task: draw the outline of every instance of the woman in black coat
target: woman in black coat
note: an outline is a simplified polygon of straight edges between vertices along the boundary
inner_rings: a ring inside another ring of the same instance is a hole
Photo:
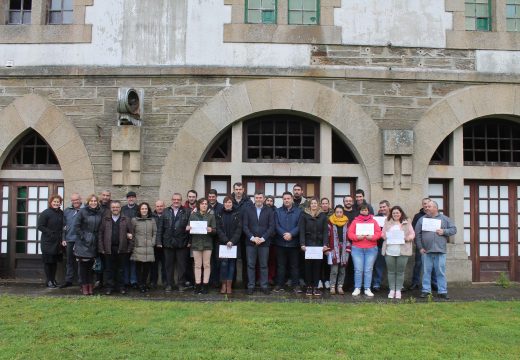
[[[309,207],[306,208],[302,214],[299,227],[299,233],[301,249],[305,252],[308,247],[321,247],[323,252],[328,250],[328,219],[324,212],[320,208],[317,198],[312,198],[309,203]],[[305,280],[307,287],[307,291],[306,295],[311,296],[322,296],[317,287],[321,277],[321,271],[323,255],[318,259],[305,259]]]
[[[223,209],[217,216],[217,232],[219,245],[224,245],[230,248],[233,246],[237,246],[240,240],[242,232],[242,226],[239,212],[233,209],[233,202],[231,197],[225,196],[223,203]],[[232,294],[232,283],[236,265],[236,258],[220,258],[220,278],[222,283],[221,294]],[[215,251],[219,252],[219,247]]]
[[[40,241],[47,287],[51,288],[55,288],[58,286],[56,279],[57,262],[62,260],[62,246],[63,241],[62,237],[63,229],[63,212],[60,208],[62,204],[62,197],[57,194],[52,194],[48,201],[48,208],[41,213],[38,219],[37,229],[42,233]]]
[[[75,231],[78,236],[74,248],[74,253],[78,262],[78,273],[83,295],[92,295],[94,286],[93,271],[94,260],[97,255],[98,231],[101,223],[103,212],[100,208],[98,198],[95,194],[91,194],[87,199],[87,206],[81,209],[76,216],[75,227]]]

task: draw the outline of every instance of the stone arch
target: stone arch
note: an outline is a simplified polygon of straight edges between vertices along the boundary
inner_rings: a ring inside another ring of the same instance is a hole
[[[268,79],[248,81],[235,85],[221,91],[207,103],[196,111],[187,121],[179,132],[166,158],[161,180],[160,198],[168,198],[173,190],[185,190],[192,186],[197,169],[208,146],[222,131],[235,122],[259,113],[273,111],[294,111],[327,122],[341,133],[364,169],[371,184],[381,182],[382,157],[381,152],[381,138],[379,128],[370,116],[365,113],[361,107],[343,94],[319,83],[295,79]]]
[[[56,106],[40,96],[33,94],[28,94],[14,101],[0,112],[0,125],[2,129],[0,133],[0,165],[4,162],[11,149],[21,137],[30,129],[34,129],[45,139],[56,155],[62,170],[66,192],[73,190],[85,195],[94,191],[94,178],[92,165],[86,148],[77,130],[63,113]]]
[[[473,86],[462,89],[451,94],[430,108],[414,127],[414,166],[415,182],[422,183],[426,177],[430,160],[434,152],[443,140],[456,129],[465,123],[478,118],[494,115],[513,115],[520,116],[520,86],[508,85],[483,85],[481,86]]]

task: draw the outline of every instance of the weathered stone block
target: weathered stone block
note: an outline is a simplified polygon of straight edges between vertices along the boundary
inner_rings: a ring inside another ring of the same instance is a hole
[[[411,189],[412,187],[412,176],[410,175],[401,175],[401,183],[400,185],[401,189]]]
[[[128,125],[122,126],[116,126],[112,127],[111,147],[112,151],[140,151],[141,147],[141,128],[136,126]]]
[[[412,175],[413,171],[413,160],[412,156],[401,156],[401,174],[404,175]]]
[[[398,155],[411,155],[413,152],[413,143],[414,135],[412,130],[383,130],[384,154],[387,155],[391,154]]]
[[[393,189],[394,187],[394,175],[383,175],[383,183],[382,185],[383,189]]]
[[[394,167],[395,161],[395,156],[391,156],[385,155],[383,159],[383,174],[386,175],[391,175],[395,174],[395,165]]]

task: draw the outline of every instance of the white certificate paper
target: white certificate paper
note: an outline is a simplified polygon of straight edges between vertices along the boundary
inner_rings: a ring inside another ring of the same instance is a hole
[[[385,221],[386,221],[386,217],[382,216],[374,216],[373,219],[376,220],[381,228],[384,227]]]
[[[190,221],[190,234],[207,234],[207,221]]]
[[[237,257],[237,246],[233,246],[230,248],[229,248],[225,245],[220,245],[219,248],[219,258],[227,258],[236,259]]]
[[[323,259],[323,247],[315,246],[309,246],[307,247],[306,248],[305,255],[305,259]]]
[[[357,223],[356,228],[356,235],[359,236],[365,236],[374,235],[374,224],[372,223]]]
[[[388,231],[386,234],[387,240],[387,244],[390,245],[400,245],[405,244],[404,233],[404,231],[400,230],[394,230],[392,231]]]
[[[441,228],[441,220],[437,219],[427,218],[428,217],[423,217],[422,220],[423,220],[422,225],[422,231],[428,231],[435,232],[436,230]]]

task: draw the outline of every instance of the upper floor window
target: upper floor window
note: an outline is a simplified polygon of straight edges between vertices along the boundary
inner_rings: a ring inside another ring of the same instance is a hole
[[[487,31],[491,31],[491,0],[465,0],[465,26],[466,30]]]
[[[447,137],[443,140],[443,141],[438,147],[432,156],[431,160],[430,161],[430,165],[449,165],[449,148],[450,140],[452,136],[451,135]]]
[[[291,115],[271,115],[249,120],[244,123],[244,147],[245,145],[244,157],[244,161],[270,162],[287,162],[292,161],[315,162],[319,162],[319,124],[311,120],[304,119],[300,117]]]
[[[246,23],[257,24],[276,24],[276,0],[246,0]]]
[[[289,4],[288,23],[291,25],[317,25],[319,22],[319,0],[289,0]]]
[[[49,8],[49,12],[48,23],[51,24],[73,24],[73,0],[50,0]]]
[[[227,130],[213,145],[209,150],[205,156],[204,161],[211,162],[231,162],[232,134],[231,129]]]
[[[500,119],[481,119],[470,122],[464,125],[463,130],[464,163],[467,165],[487,165],[491,164],[506,165],[513,165],[518,166],[520,163],[520,125],[516,122]]]
[[[32,0],[9,0],[9,13],[8,24],[31,24],[31,16]]]
[[[507,31],[520,31],[520,0],[507,0],[506,7],[506,21]]]

